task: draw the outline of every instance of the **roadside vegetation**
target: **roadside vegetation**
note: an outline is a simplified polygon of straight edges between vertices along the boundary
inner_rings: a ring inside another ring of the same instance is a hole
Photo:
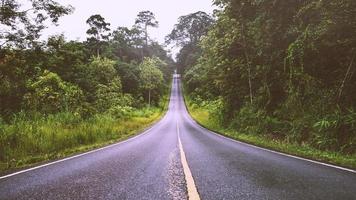
[[[39,117],[31,118],[19,115],[10,123],[1,125],[2,134],[1,141],[1,147],[2,157],[1,170],[22,167],[38,162],[56,159],[76,153],[89,150],[95,148],[115,142],[126,139],[138,133],[161,117],[165,110],[157,108],[148,108],[130,112],[120,118],[107,114],[99,114],[87,119],[82,119],[81,117],[71,113],[60,113],[43,117]]]
[[[189,112],[194,120],[196,120],[199,124],[208,129],[230,138],[250,144],[285,153],[301,157],[323,162],[337,165],[353,169],[356,169],[356,154],[347,154],[340,152],[329,150],[321,150],[307,143],[300,144],[299,142],[289,141],[283,138],[277,138],[271,134],[252,134],[245,131],[239,131],[233,128],[224,126],[220,122],[214,111],[216,111],[216,104],[209,102],[205,102],[199,105],[192,101],[190,97],[185,96],[186,102]]]
[[[51,0],[40,1],[34,0],[32,4],[32,9],[23,10],[20,1],[3,1],[0,11],[0,21],[3,30],[0,35],[0,170],[6,170],[61,157],[74,153],[90,149],[127,138],[147,127],[161,117],[165,111],[169,93],[173,61],[160,44],[151,40],[147,32],[147,28],[159,25],[151,11],[143,11],[138,14],[133,27],[121,27],[111,30],[110,24],[99,14],[92,15],[86,22],[88,26],[88,37],[86,41],[67,41],[63,35],[50,36],[45,42],[39,39],[41,31],[48,22],[56,23],[60,17],[73,12],[73,8],[69,6],[63,6]]]
[[[209,128],[220,131],[234,138],[286,152],[355,168],[356,150],[356,36],[356,2],[352,0],[308,1],[284,0],[271,1],[267,0],[258,1],[240,0],[213,0],[214,4],[220,8],[212,18],[200,12],[181,17],[171,34],[167,38],[168,43],[176,44],[183,47],[177,57],[177,66],[184,80],[186,94],[189,98],[191,112],[196,119]]]

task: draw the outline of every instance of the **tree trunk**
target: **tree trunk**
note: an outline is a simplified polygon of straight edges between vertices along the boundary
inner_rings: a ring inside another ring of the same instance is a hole
[[[97,33],[96,37],[97,41],[96,48],[97,57],[100,57],[100,37]]]
[[[150,108],[151,98],[151,90],[149,90],[149,106]]]
[[[251,65],[250,60],[248,54],[246,50],[247,46],[246,41],[244,30],[244,25],[242,22],[241,27],[242,31],[241,32],[242,34],[244,54],[247,64],[248,70],[248,76],[249,92],[250,102],[252,105],[253,101],[252,84],[251,71]]]
[[[352,68],[355,57],[355,53],[354,53],[351,60],[350,65],[349,65],[343,80],[339,89],[339,91],[337,99],[337,104],[338,104],[341,98],[344,87],[347,80],[349,76],[351,69]]]
[[[251,67],[249,63],[248,65],[248,76],[249,88],[250,102],[252,105],[253,101],[252,86],[251,75]]]
[[[144,58],[143,53],[143,47],[144,49],[143,45],[140,52],[141,56],[141,60],[142,62]]]
[[[146,48],[148,45],[148,34],[147,25],[145,25],[145,36]]]

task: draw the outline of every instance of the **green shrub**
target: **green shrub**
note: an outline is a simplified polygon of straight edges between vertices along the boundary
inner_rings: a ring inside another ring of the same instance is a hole
[[[29,92],[24,96],[25,104],[26,108],[33,111],[49,114],[67,110],[67,111],[71,110],[72,111],[78,109],[83,101],[83,93],[80,88],[70,83],[64,81],[55,73],[45,70],[41,76],[40,76],[34,81],[28,84]]]
[[[313,139],[312,141],[314,145],[321,149],[330,149],[343,151],[348,152],[355,152],[356,150],[355,144],[356,132],[356,112],[353,111],[353,109],[350,109],[345,112],[341,112],[340,110],[337,110],[333,113],[327,115],[321,119],[319,119],[314,123],[313,128]]]

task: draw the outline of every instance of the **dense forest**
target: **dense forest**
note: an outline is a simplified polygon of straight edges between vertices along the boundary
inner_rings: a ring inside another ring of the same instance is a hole
[[[91,145],[126,136],[131,131],[139,129],[158,118],[163,112],[172,72],[172,65],[173,61],[160,44],[151,40],[148,34],[148,28],[153,28],[159,26],[153,12],[143,11],[138,14],[133,27],[120,27],[114,28],[99,14],[94,14],[87,19],[87,41],[66,41],[64,35],[51,36],[46,41],[40,40],[41,32],[49,22],[56,24],[61,16],[70,14],[75,10],[70,6],[63,6],[51,0],[31,0],[32,8],[25,10],[18,1],[6,0],[1,2],[0,19],[1,24],[0,39],[0,169],[18,166],[35,161],[56,157],[60,154],[82,145]]]
[[[182,47],[177,59],[177,65],[184,76],[185,91],[197,107],[205,107],[210,113],[210,117],[214,118],[222,127],[246,134],[263,135],[271,139],[302,145],[307,145],[317,149],[338,152],[351,155],[356,154],[356,65],[355,61],[356,51],[356,1],[351,0],[214,0],[214,4],[219,7],[212,17],[194,14],[182,17],[167,40],[168,44],[174,42]]]

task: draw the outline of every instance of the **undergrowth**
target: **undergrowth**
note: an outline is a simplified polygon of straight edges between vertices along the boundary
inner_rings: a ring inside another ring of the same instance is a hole
[[[267,116],[261,111],[251,110],[251,108],[243,108],[239,114],[226,126],[222,120],[219,104],[215,102],[194,102],[189,96],[185,96],[186,103],[189,111],[193,118],[200,124],[209,129],[231,138],[248,143],[286,153],[302,157],[329,163],[356,169],[356,153],[347,153],[346,148],[352,149],[354,140],[349,141],[349,145],[345,145],[343,149],[337,150],[330,148],[326,148],[332,141],[326,144],[321,141],[329,141],[331,137],[325,134],[325,130],[336,125],[337,122],[329,122],[328,120],[312,123],[312,121],[307,122],[299,121],[294,121],[293,124],[287,124],[273,118]],[[304,126],[314,130],[314,136],[309,138],[303,138],[302,131]],[[352,121],[350,116],[344,116],[349,123]],[[285,134],[289,132],[295,133],[293,138],[292,134]],[[270,131],[275,130],[275,132]],[[314,138],[318,136],[319,138]]]

